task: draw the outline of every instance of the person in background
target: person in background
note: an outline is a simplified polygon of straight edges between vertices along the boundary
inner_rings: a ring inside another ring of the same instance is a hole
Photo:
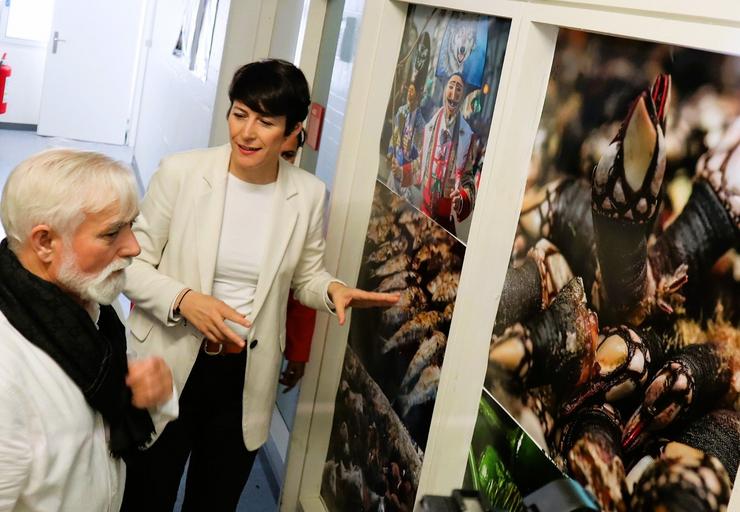
[[[290,135],[282,145],[280,149],[280,157],[292,164],[295,166],[299,151],[304,145],[306,140],[306,131],[302,126],[301,129],[293,134]]]
[[[290,391],[300,380],[304,376],[306,362],[309,358],[312,338],[315,326],[316,316],[316,311],[303,305],[295,299],[292,289],[288,298],[286,318],[285,347],[284,354],[287,364],[280,378],[280,384],[285,386],[284,393]],[[302,128],[287,139],[280,149],[280,157],[294,165],[299,152],[305,142],[306,131]]]
[[[136,305],[129,319],[130,333],[129,346],[138,353],[161,355],[173,370],[175,385],[180,394],[180,417],[166,428],[148,451],[139,453],[136,462],[129,465],[123,510],[172,511],[185,462],[189,459],[183,511],[234,511],[260,446],[267,440],[285,344],[286,308],[291,287],[299,301],[312,308],[335,314],[342,325],[349,307],[391,306],[400,295],[373,293],[349,287],[332,277],[324,268],[323,208],[325,186],[319,179],[280,158],[281,147],[289,137],[299,131],[310,102],[307,80],[300,70],[286,61],[266,60],[245,65],[236,71],[229,89],[230,108],[227,116],[230,142],[223,146],[165,157],[151,181],[133,229],[142,251],[126,271],[125,293]]]
[[[130,226],[138,210],[137,188],[130,169],[98,153],[56,148],[33,156],[14,168],[3,189],[0,214],[7,237],[0,244],[0,511],[46,511],[119,510],[123,494],[124,462],[140,449],[177,414],[177,401],[173,393],[172,374],[160,357],[127,360],[124,328],[111,306],[123,289],[123,270],[140,251]]]

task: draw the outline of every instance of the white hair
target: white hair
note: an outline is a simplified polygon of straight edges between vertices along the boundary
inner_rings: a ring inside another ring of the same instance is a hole
[[[50,149],[32,156],[21,163],[12,171],[4,187],[0,204],[0,218],[8,239],[9,247],[15,251],[24,243],[35,226],[45,224],[56,231],[64,238],[70,237],[88,214],[98,213],[116,204],[122,216],[132,218],[138,212],[138,197],[136,184],[131,169],[124,164],[99,153],[72,149]]]

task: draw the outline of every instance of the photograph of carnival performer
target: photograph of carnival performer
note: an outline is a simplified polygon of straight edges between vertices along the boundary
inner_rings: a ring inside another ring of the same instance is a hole
[[[391,190],[406,198],[413,203],[414,201],[411,186],[413,182],[413,165],[419,157],[425,123],[419,104],[419,98],[416,84],[412,82],[407,85],[406,103],[399,108],[394,117],[392,135],[388,146],[387,157],[391,171],[388,176],[386,184]]]
[[[379,143],[378,179],[386,186],[437,222],[465,244],[467,239],[486,146],[496,99],[509,32],[510,20],[480,15],[412,5],[409,10]],[[416,105],[417,113],[409,125],[407,105]],[[409,84],[413,84],[414,103],[409,103]],[[433,141],[436,128],[438,140]]]
[[[460,222],[467,218],[473,209],[475,198],[475,186],[473,173],[476,142],[476,137],[472,129],[461,114],[460,108],[465,92],[465,83],[461,74],[453,73],[448,79],[445,87],[442,105],[427,123],[424,130],[421,156],[418,160],[419,166],[416,176],[416,184],[422,193],[419,208],[451,233],[456,234],[455,221]]]

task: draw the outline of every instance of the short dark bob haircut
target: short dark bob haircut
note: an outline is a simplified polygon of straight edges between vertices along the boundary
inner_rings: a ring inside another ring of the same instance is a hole
[[[277,59],[267,59],[246,64],[237,70],[232,79],[229,89],[229,97],[232,107],[234,102],[238,100],[254,111],[262,115],[273,116],[286,116],[285,136],[291,133],[297,124],[305,119],[307,114],[310,103],[309,87],[303,72],[291,63]]]

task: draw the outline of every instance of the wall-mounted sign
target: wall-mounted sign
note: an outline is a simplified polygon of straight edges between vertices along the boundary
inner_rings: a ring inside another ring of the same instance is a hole
[[[307,124],[307,131],[306,144],[313,149],[317,151],[319,149],[319,145],[325,111],[325,107],[317,103],[312,103],[309,112],[309,118]]]

